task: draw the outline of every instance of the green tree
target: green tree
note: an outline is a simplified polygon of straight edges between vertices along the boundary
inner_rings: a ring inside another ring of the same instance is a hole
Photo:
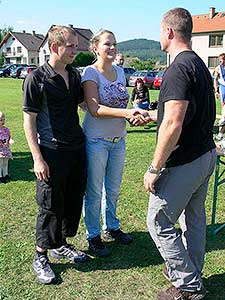
[[[4,28],[0,28],[0,43],[2,41],[4,37],[9,31],[13,31],[13,27],[11,26],[6,27],[6,25]]]
[[[92,64],[95,58],[93,53],[89,52],[80,52],[75,58],[73,64],[73,66],[78,67],[84,67],[88,65]]]
[[[139,58],[135,58],[133,59],[129,62],[129,66],[135,68],[137,70],[150,70],[154,69],[156,61],[156,59],[152,58],[149,59],[145,61],[139,59]]]

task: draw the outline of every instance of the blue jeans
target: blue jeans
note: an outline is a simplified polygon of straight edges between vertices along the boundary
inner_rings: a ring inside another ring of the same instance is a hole
[[[120,224],[119,220],[116,216],[117,201],[119,197],[120,187],[122,178],[125,156],[125,139],[123,138],[116,142],[108,141],[98,138],[94,138],[92,139],[87,139],[86,147],[88,168],[88,173],[87,186],[84,201],[84,218],[86,226],[87,239],[89,240],[101,234],[100,215],[102,210],[103,227],[103,231],[120,229]]]

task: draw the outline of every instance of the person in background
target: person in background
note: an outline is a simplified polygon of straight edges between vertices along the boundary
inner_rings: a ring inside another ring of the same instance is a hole
[[[97,58],[96,62],[85,69],[82,75],[82,82],[84,90],[84,97],[86,101],[88,109],[83,122],[83,129],[87,139],[86,149],[88,166],[88,173],[87,186],[84,201],[84,218],[86,226],[87,237],[90,252],[96,256],[105,257],[111,254],[102,241],[101,232],[100,215],[102,210],[103,226],[103,236],[106,241],[116,240],[123,244],[128,244],[132,242],[132,237],[121,230],[120,220],[117,216],[116,212],[124,166],[125,153],[126,120],[133,119],[139,121],[141,115],[134,116],[138,110],[126,108],[129,100],[129,94],[126,88],[126,82],[123,69],[113,64],[117,51],[116,40],[114,34],[108,30],[102,30],[93,36],[90,42],[92,50]]]
[[[145,86],[143,81],[141,78],[137,78],[136,83],[135,81],[135,86],[132,91],[131,102],[132,103],[134,108],[148,109],[150,104],[149,96],[149,92],[147,87]]]
[[[190,43],[192,31],[192,16],[185,8],[174,8],[166,13],[163,17],[160,29],[160,36],[161,48],[171,56],[172,62],[165,72],[159,96],[157,142],[152,161],[144,177],[144,186],[150,194],[147,223],[150,234],[165,262],[163,274],[173,285],[165,291],[158,291],[157,300],[185,300],[204,299],[206,292],[201,276],[204,263],[206,232],[206,222],[205,203],[210,176],[213,172],[216,159],[215,145],[213,139],[213,129],[216,112],[215,99],[212,78],[206,66],[200,57],[192,51]],[[179,218],[181,232],[175,228],[175,224]]]
[[[221,116],[222,114],[220,121],[215,125],[219,127],[219,132],[217,136],[216,137],[217,140],[222,140],[225,129],[225,53],[223,53],[219,55],[219,60],[220,64],[215,68],[214,75],[214,83],[215,97],[221,100]]]
[[[70,66],[77,52],[78,38],[74,29],[66,26],[53,26],[48,33],[48,42],[50,50],[50,60],[28,75],[24,84],[24,96],[23,105],[25,134],[30,148],[34,163],[34,171],[37,178],[36,187],[36,198],[39,209],[36,226],[36,252],[33,263],[33,268],[40,283],[47,284],[54,282],[56,277],[50,265],[46,250],[51,249],[50,255],[55,258],[65,258],[73,262],[86,262],[88,258],[86,254],[75,249],[75,247],[67,242],[67,238],[75,236],[78,228],[82,210],[83,198],[86,185],[86,166],[85,137],[79,124],[77,109],[83,100],[83,94],[79,72]]]
[[[114,61],[114,64],[120,67],[123,67],[124,61],[124,57],[122,53],[117,53]]]
[[[10,132],[9,128],[5,127],[5,114],[2,112],[0,112],[0,183],[7,183],[10,179],[10,177],[8,173],[8,165],[9,159],[12,159],[12,154],[10,149],[10,145],[12,142],[11,135],[10,137]]]

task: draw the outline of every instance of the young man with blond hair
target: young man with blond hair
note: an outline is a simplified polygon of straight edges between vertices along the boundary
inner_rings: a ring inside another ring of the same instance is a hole
[[[36,198],[39,209],[36,226],[36,253],[33,263],[33,267],[39,281],[44,284],[52,283],[55,279],[55,275],[50,265],[46,251],[51,248],[50,255],[56,258],[66,258],[73,262],[85,262],[87,258],[86,254],[77,250],[71,245],[67,243],[66,238],[75,236],[79,225],[86,182],[86,169],[85,138],[79,123],[79,119],[77,111],[78,106],[83,100],[83,94],[81,86],[79,73],[69,65],[73,62],[78,47],[78,38],[74,29],[64,26],[53,26],[48,33],[48,40],[50,51],[50,60],[27,76],[24,85],[24,94],[23,105],[25,134],[30,148],[34,163],[34,171],[37,178],[36,189]]]

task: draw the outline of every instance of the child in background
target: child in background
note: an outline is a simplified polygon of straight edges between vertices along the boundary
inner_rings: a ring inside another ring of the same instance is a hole
[[[0,183],[7,183],[7,182],[10,178],[8,172],[8,163],[9,159],[12,159],[12,154],[10,150],[10,142],[11,144],[10,137],[10,132],[8,128],[4,126],[5,122],[5,116],[3,112],[0,112]]]

